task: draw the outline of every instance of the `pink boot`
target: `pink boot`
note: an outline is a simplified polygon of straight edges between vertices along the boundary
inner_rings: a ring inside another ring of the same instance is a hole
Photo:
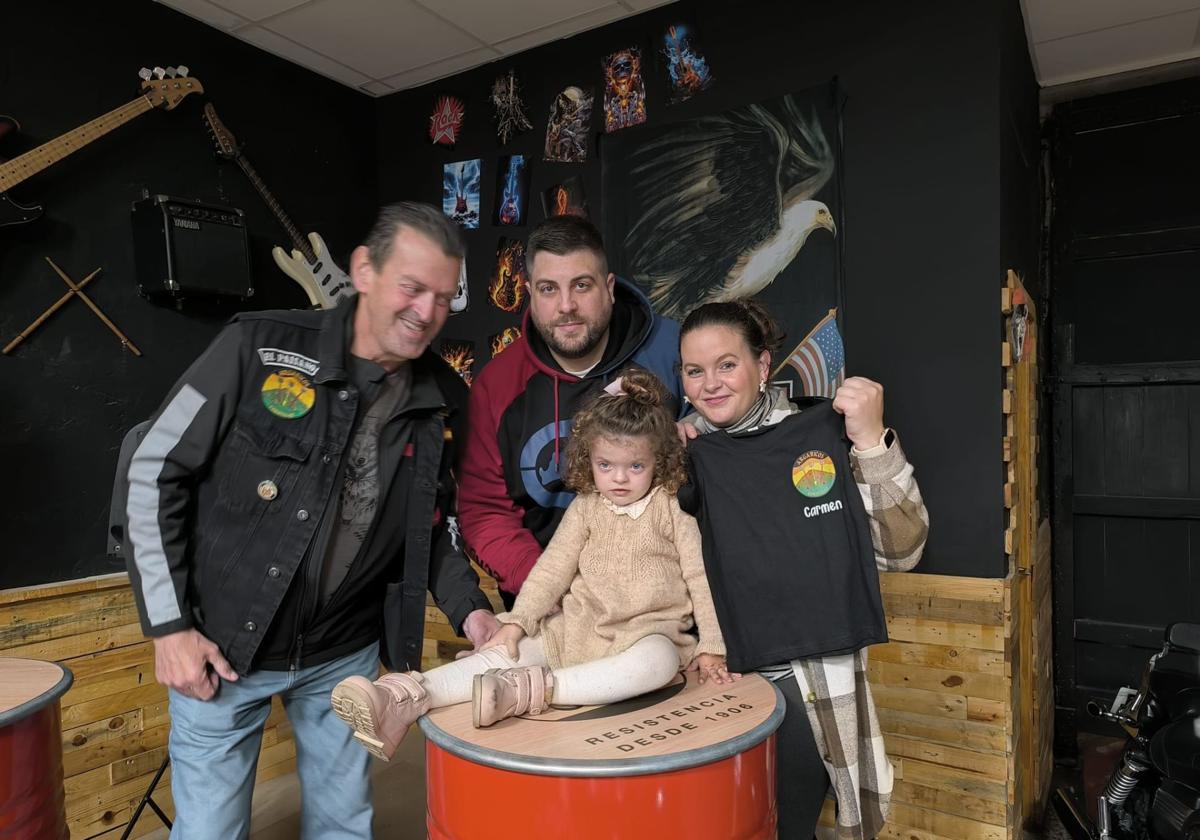
[[[539,715],[546,711],[552,701],[553,683],[549,669],[542,666],[526,666],[506,669],[491,669],[474,677],[473,688],[473,723],[476,728],[486,727],[507,718],[523,714]]]
[[[430,701],[420,672],[388,673],[373,682],[357,675],[343,680],[334,688],[331,698],[331,705],[335,713],[354,730],[354,736],[373,755],[385,761],[390,760],[412,724],[422,715],[429,711]]]

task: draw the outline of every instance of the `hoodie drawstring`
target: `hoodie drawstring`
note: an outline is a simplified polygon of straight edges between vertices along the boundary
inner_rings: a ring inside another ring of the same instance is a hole
[[[554,388],[554,416],[555,450],[555,466],[557,471],[560,463],[559,455],[560,453],[560,437],[559,384],[560,380],[558,376],[553,376]]]

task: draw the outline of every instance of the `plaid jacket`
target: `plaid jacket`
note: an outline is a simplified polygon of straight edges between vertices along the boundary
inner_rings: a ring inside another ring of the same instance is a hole
[[[875,837],[882,829],[888,813],[894,773],[886,754],[883,738],[867,678],[867,652],[865,648],[853,654],[794,660],[790,663],[805,700],[809,722],[831,781],[837,804],[836,840],[862,840]],[[882,571],[909,571],[918,564],[926,542],[929,518],[911,467],[895,435],[890,446],[881,445],[861,452],[851,449],[852,470],[868,514],[877,567]],[[799,410],[781,389],[771,389],[764,411],[751,421],[746,430],[775,424]],[[702,433],[714,430],[701,417],[692,421]]]
[[[888,813],[894,772],[887,755],[867,676],[867,649],[852,654],[795,660],[791,663],[805,702],[809,721],[831,781],[837,804],[836,840],[862,840],[875,837],[882,829]],[[889,447],[851,453],[852,470],[868,514],[877,567],[882,571],[907,571],[915,567],[921,557],[928,533],[928,516],[912,468],[896,438]],[[772,418],[776,422],[791,411]]]

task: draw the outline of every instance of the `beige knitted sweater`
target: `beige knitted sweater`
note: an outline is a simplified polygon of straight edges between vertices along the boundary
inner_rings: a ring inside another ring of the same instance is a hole
[[[641,638],[657,632],[674,641],[684,668],[701,652],[724,656],[725,650],[702,561],[701,538],[695,519],[681,510],[675,497],[656,486],[646,497],[630,505],[617,507],[595,492],[577,496],[566,511],[552,539],[524,583],[512,611],[496,616],[503,623],[520,625],[530,637],[542,635],[549,666],[559,668],[620,653]],[[699,643],[688,631],[695,625],[699,630]]]

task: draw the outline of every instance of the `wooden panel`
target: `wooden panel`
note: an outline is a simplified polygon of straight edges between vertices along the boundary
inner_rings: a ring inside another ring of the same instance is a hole
[[[1004,826],[1007,815],[1007,808],[1002,803],[941,788],[921,786],[908,781],[901,781],[896,784],[893,795],[895,801],[998,826]]]
[[[960,646],[955,647],[914,643],[893,642],[872,647],[869,653],[870,660],[875,661],[940,668],[962,669],[983,674],[1000,675],[1005,674],[1005,664],[1002,652],[988,651]]]
[[[870,660],[868,674],[873,681],[889,685],[923,689],[929,691],[959,693],[973,697],[1002,700],[1007,696],[1008,688],[1004,676],[979,674],[964,670],[952,670],[895,664]]]
[[[888,617],[887,622],[889,637],[893,640],[917,642],[926,644],[970,647],[984,650],[1002,652],[1005,648],[1005,628],[991,625],[973,624],[914,618],[898,618]]]
[[[958,745],[985,752],[1004,753],[1009,743],[1004,725],[924,715],[880,706],[877,710],[883,732],[944,745]]]
[[[153,645],[142,637],[127,576],[123,574],[30,588],[0,591],[0,655],[59,661],[71,669],[76,681],[62,699],[64,785],[68,826],[72,840],[86,840],[94,837],[119,838],[166,753],[170,725],[166,690],[155,682]],[[259,781],[295,771],[295,752],[292,732],[281,705],[276,700],[268,721],[258,771]],[[155,801],[173,816],[169,768],[156,789]],[[131,836],[140,837],[161,827],[152,813],[146,810]]]

